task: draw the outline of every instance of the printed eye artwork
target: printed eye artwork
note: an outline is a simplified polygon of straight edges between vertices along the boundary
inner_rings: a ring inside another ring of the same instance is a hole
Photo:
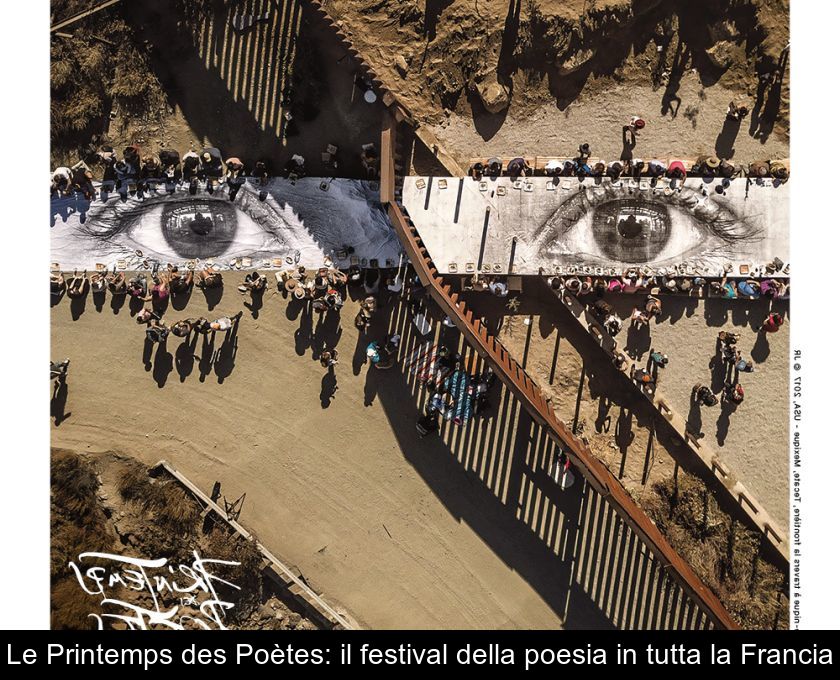
[[[594,265],[640,265],[668,266],[679,263],[700,266],[712,264],[718,256],[725,257],[734,244],[748,243],[760,238],[760,230],[746,217],[738,217],[710,197],[687,187],[679,193],[650,192],[604,183],[599,186],[588,186],[578,191],[554,212],[538,233],[537,244],[545,258],[563,260],[572,255]]]
[[[230,202],[227,190],[191,195],[184,187],[172,194],[160,192],[124,199],[114,193],[104,202],[54,201],[51,207],[53,219],[51,235],[52,259],[66,268],[91,268],[96,262],[110,266],[123,259],[131,267],[147,261],[172,262],[213,259],[224,266],[239,257],[251,257],[256,267],[274,258],[291,259],[310,267],[322,266],[325,257],[352,253],[361,260],[396,261],[400,251],[399,242],[379,201],[378,188],[364,185],[359,180],[333,180],[323,189],[319,178],[305,178],[293,184],[285,180],[273,180],[266,186],[244,186]]]
[[[153,253],[167,260],[190,259],[204,259],[237,255],[242,251],[285,250],[283,239],[279,235],[286,223],[284,218],[270,203],[255,201],[250,194],[241,191],[236,201],[230,202],[223,192],[218,192],[218,198],[214,195],[186,197],[182,194],[151,196],[142,201],[122,202],[116,201],[91,209],[84,224],[78,228],[87,235],[110,243],[112,247],[128,252],[139,250],[145,253]]]

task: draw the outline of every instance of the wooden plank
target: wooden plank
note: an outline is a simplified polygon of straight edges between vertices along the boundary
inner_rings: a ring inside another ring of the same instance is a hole
[[[89,10],[82,12],[54,25],[50,29],[50,33],[54,33],[98,12],[107,8],[122,0],[107,0],[107,1]]]
[[[430,151],[453,178],[463,176],[463,169],[461,164],[443,148],[439,140],[429,128],[423,125],[421,125],[415,129],[415,135]]]
[[[380,200],[384,203],[394,200],[396,187],[395,162],[396,138],[396,121],[389,110],[385,110],[382,116],[380,170]]]

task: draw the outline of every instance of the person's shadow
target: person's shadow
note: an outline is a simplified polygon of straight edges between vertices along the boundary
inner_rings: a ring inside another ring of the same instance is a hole
[[[338,388],[337,381],[334,370],[330,367],[323,377],[321,383],[321,394],[320,392],[321,407],[324,409],[328,408]]]
[[[206,376],[213,370],[213,360],[215,352],[214,346],[215,342],[215,336],[211,333],[207,333],[202,336],[202,349],[199,362],[199,381],[204,383]]]
[[[763,329],[759,329],[756,336],[756,341],[750,353],[751,357],[755,363],[763,363],[768,359],[770,352],[770,347],[767,336],[767,332]]]
[[[736,411],[736,406],[727,400],[722,402],[720,415],[717,421],[717,432],[716,434],[718,446],[723,446],[729,431],[731,415]]]
[[[167,349],[165,340],[158,343],[157,349],[155,353],[153,369],[153,377],[159,388],[163,388],[169,375],[173,369],[173,356]]]
[[[194,286],[190,285],[185,291],[170,295],[173,309],[179,311],[183,311],[187,306],[191,297]]]
[[[722,129],[717,138],[715,144],[715,153],[719,158],[728,160],[735,156],[735,152],[734,143],[740,129],[741,124],[740,120],[734,119],[726,115]]]
[[[197,358],[195,353],[199,335],[197,332],[191,332],[192,340],[188,335],[176,350],[175,359],[176,369],[180,378],[180,382],[185,382],[187,378],[192,372],[195,362]]]
[[[263,305],[264,290],[256,290],[252,289],[250,292],[250,302],[245,301],[244,305],[251,312],[252,318],[257,319],[259,316],[259,312]]]
[[[126,300],[127,294],[112,294],[111,297],[110,307],[112,311],[115,315],[119,314],[120,310],[124,305]]]
[[[313,319],[310,313],[304,311],[300,316],[300,323],[294,334],[295,342],[295,350],[298,356],[304,356],[312,344],[313,340],[312,323]]]
[[[68,386],[66,381],[59,381],[53,390],[53,394],[50,403],[50,414],[54,421],[55,426],[58,426],[72,414],[69,412],[65,412],[68,396]]]
[[[238,347],[238,325],[239,321],[237,318],[233,323],[231,329],[227,331],[224,339],[217,353],[214,364],[214,368],[217,378],[219,384],[222,384],[226,378],[232,374],[234,368]]]
[[[649,322],[640,324],[633,324],[628,328],[627,339],[625,350],[630,358],[637,360],[641,360],[649,350],[651,345],[651,339]]]
[[[686,423],[689,431],[699,437],[702,432],[702,420],[701,407],[699,402],[692,393],[690,400],[690,404]]]
[[[71,316],[73,321],[77,321],[85,311],[88,294],[86,291],[85,294],[71,299],[70,310],[71,308]]]
[[[106,290],[101,290],[99,291],[92,291],[91,295],[95,310],[100,314],[104,306],[107,297]]]
[[[364,406],[368,407],[372,405],[376,397],[377,392],[378,370],[373,364],[369,364],[364,387]]]
[[[359,330],[358,332],[357,341],[352,360],[352,367],[353,375],[358,376],[361,372],[362,367],[366,361],[366,349],[369,342],[367,331]]]
[[[627,125],[623,127],[622,138],[623,148],[621,153],[620,160],[624,161],[633,159],[633,151],[636,145],[636,136],[631,126]]]
[[[212,311],[221,300],[223,295],[224,289],[223,284],[212,288],[203,287],[202,290],[209,311]]]

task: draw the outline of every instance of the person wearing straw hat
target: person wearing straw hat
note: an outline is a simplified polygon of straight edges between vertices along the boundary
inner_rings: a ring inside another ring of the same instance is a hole
[[[717,174],[719,166],[721,165],[721,160],[716,156],[713,155],[706,158],[700,165],[700,171],[705,176],[713,176]]]

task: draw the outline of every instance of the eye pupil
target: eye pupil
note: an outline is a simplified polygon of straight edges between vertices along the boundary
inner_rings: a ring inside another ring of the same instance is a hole
[[[597,206],[594,211],[592,223],[593,238],[608,258],[621,262],[636,263],[655,261],[669,240],[671,232],[671,225],[667,210],[652,202],[637,198],[612,200]]]
[[[631,215],[619,219],[618,224],[618,231],[620,235],[627,239],[637,238],[642,232],[647,223],[643,220],[638,220],[634,214],[629,214]]]
[[[191,200],[169,203],[164,206],[161,216],[161,230],[168,245],[179,257],[204,259],[210,257],[216,257],[225,252],[236,237],[238,224],[235,207],[225,202],[210,200]]]
[[[213,228],[213,221],[208,215],[196,214],[189,223],[189,226],[194,233],[201,235],[208,235]]]

